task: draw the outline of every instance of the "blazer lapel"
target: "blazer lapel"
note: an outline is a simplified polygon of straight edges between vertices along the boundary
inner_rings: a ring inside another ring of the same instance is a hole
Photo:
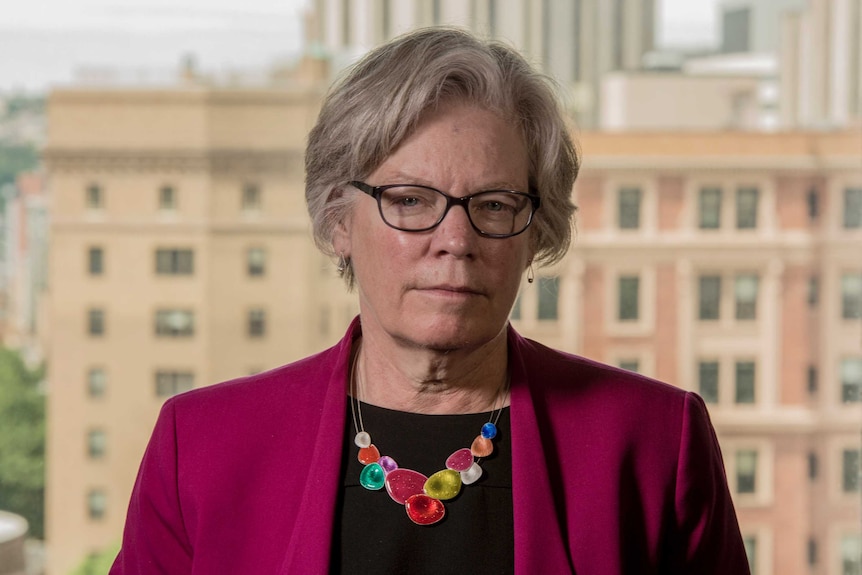
[[[556,456],[550,449],[546,451],[547,442],[543,441],[539,420],[547,418],[548,414],[537,413],[529,382],[526,360],[523,353],[526,343],[510,326],[509,331],[509,363],[511,382],[511,402],[510,413],[512,429],[512,483],[515,541],[515,574],[574,572],[563,531],[560,517],[562,501],[556,500],[549,473],[548,458]]]

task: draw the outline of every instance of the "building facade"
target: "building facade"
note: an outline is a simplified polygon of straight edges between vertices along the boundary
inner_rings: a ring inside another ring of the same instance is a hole
[[[47,533],[50,573],[66,574],[88,554],[118,541],[138,463],[159,407],[166,397],[191,388],[257,372],[322,349],[339,335],[331,326],[342,325],[356,310],[346,294],[327,291],[334,267],[312,248],[304,201],[302,161],[305,135],[317,114],[320,92],[280,87],[236,90],[187,85],[173,90],[141,89],[68,89],[52,93],[49,104],[50,136],[45,154],[53,195],[50,255],[51,285],[49,300],[51,324],[47,460]],[[344,301],[344,310],[332,302]]]
[[[466,28],[484,36],[497,38],[518,48],[558,81],[574,116],[582,128],[594,128],[598,125],[601,100],[601,79],[609,71],[634,71],[642,68],[644,56],[655,48],[655,0],[541,0],[315,0],[307,33],[310,43],[332,57],[338,70],[376,45],[417,27],[436,25],[452,25]]]
[[[578,238],[568,258],[554,269],[542,270],[535,283],[524,288],[514,314],[516,328],[546,344],[649,375],[699,393],[706,400],[722,447],[727,472],[754,574],[846,575],[860,573],[860,434],[862,427],[862,263],[858,256],[862,244],[862,135],[850,131],[834,133],[586,133],[581,136],[586,166],[574,189],[579,211]]]

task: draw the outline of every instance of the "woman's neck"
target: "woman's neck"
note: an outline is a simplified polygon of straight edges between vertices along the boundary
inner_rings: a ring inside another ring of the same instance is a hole
[[[366,333],[354,343],[355,360],[353,393],[363,402],[386,408],[425,414],[461,414],[488,411],[508,404],[508,397],[502,397],[508,375],[507,356],[507,336],[505,328],[497,337],[476,349],[444,351],[404,346],[388,338],[378,338]]]

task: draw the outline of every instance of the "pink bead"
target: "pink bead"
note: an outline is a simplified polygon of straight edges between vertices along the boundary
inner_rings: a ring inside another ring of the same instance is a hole
[[[423,494],[423,488],[428,478],[422,474],[408,469],[400,468],[392,471],[386,475],[385,484],[386,489],[392,499],[400,504],[406,504],[407,499],[413,495],[419,494]]]
[[[464,448],[455,452],[448,457],[446,461],[446,468],[459,472],[467,470],[473,464],[474,458],[473,454],[470,449]]]

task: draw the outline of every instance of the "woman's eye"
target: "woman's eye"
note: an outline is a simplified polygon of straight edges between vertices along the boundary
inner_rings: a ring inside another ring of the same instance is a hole
[[[400,204],[405,207],[412,207],[417,206],[420,202],[419,198],[413,197],[404,197],[399,200]]]

